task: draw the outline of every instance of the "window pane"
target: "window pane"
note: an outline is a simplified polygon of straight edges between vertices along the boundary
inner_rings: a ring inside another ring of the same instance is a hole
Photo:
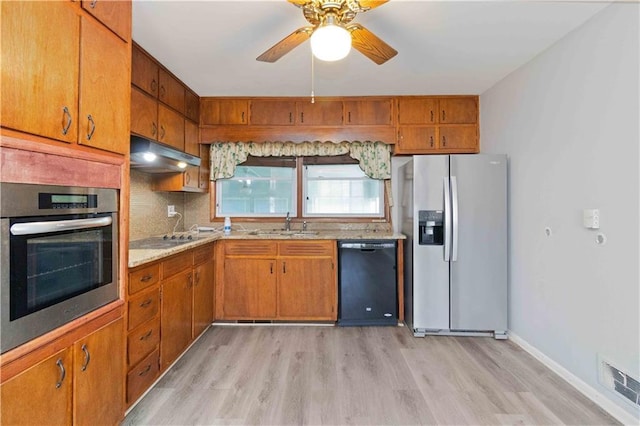
[[[295,216],[295,204],[295,169],[279,167],[237,166],[235,175],[231,178],[219,180],[217,184],[217,216],[284,216],[288,212]]]
[[[304,216],[355,216],[382,217],[384,210],[384,197],[382,181],[368,178],[357,165],[319,165],[305,167],[305,191]]]

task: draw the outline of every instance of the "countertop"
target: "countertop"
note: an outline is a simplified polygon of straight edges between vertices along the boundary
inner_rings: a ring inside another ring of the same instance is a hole
[[[129,254],[128,267],[133,268],[157,260],[219,240],[257,239],[282,240],[390,240],[406,239],[405,235],[397,233],[375,231],[355,230],[323,230],[313,234],[304,234],[282,235],[268,232],[264,233],[257,233],[254,231],[234,231],[229,235],[225,235],[221,232],[200,232],[197,237],[193,241],[169,248],[159,249],[130,249]]]

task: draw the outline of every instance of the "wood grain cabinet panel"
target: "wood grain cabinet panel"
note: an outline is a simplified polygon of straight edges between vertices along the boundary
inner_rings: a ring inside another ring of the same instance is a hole
[[[129,333],[127,339],[127,359],[128,365],[132,366],[136,364],[153,351],[158,346],[160,339],[160,325],[159,318],[156,318],[141,325]]]
[[[478,133],[476,126],[441,126],[439,129],[439,145],[441,149],[452,150],[457,150],[465,152],[477,152],[478,146]]]
[[[127,119],[123,119],[122,115],[130,106],[130,77],[128,72],[118,72],[113,70],[128,70],[130,61],[128,45],[101,26],[94,24],[86,17],[81,17],[81,38],[80,61],[82,67],[80,77],[80,101],[79,120],[80,126],[78,142],[83,145],[123,154],[129,152],[129,123]]]
[[[343,124],[343,105],[342,101],[329,101],[317,100],[313,103],[306,101],[300,101],[296,102],[296,116],[297,124],[301,125],[326,126],[339,126]]]
[[[344,102],[345,116],[345,125],[390,125],[393,123],[392,114],[392,99],[386,99],[384,100],[349,100]]]
[[[156,263],[134,271],[134,272],[129,273],[129,280],[128,284],[129,288],[129,295],[133,294],[141,290],[157,284],[160,276],[160,271],[159,264]]]
[[[399,154],[406,153],[413,154],[430,153],[438,150],[438,141],[437,126],[401,126],[399,130],[399,138],[394,151]]]
[[[209,188],[210,176],[210,145],[201,144],[199,148],[200,152],[201,163],[199,173],[199,187],[203,192],[207,192]]]
[[[438,102],[437,98],[399,98],[398,103],[398,124],[434,124],[438,122],[439,113]]]
[[[100,424],[110,425],[116,425],[122,420],[124,409],[124,387],[125,355],[123,335],[124,331],[124,321],[120,319],[102,328],[74,344],[74,404],[73,417],[75,425],[95,425],[97,420]]]
[[[282,100],[252,100],[250,109],[251,113],[250,122],[251,125],[293,125],[295,121],[296,104],[294,101]]]
[[[212,258],[209,260],[195,267],[194,272],[193,307],[193,328],[192,339],[198,336],[213,322],[214,298],[214,263]],[[208,250],[213,250],[211,246]]]
[[[131,91],[131,133],[146,137],[150,139],[157,140],[158,136],[158,103],[142,91],[132,86]]]
[[[185,152],[192,155],[196,156],[200,156],[199,137],[199,129],[198,125],[194,123],[189,120],[185,120],[184,127],[185,125],[185,134],[184,138],[185,144]]]
[[[159,88],[158,99],[165,104],[171,107],[182,114],[185,112],[185,88],[179,81],[166,71],[163,69],[159,69]]]
[[[191,342],[192,332],[192,323],[193,277],[193,273],[190,269],[168,279],[163,280],[162,285],[161,332],[160,353],[161,367],[163,370],[170,366]]]
[[[244,258],[228,258],[224,259],[223,300],[224,318],[229,319],[273,319],[276,315],[276,282],[277,272],[275,259],[266,259]]]
[[[439,100],[439,107],[440,111],[439,122],[442,124],[473,124],[477,123],[478,111],[477,98],[473,97],[458,97],[454,98],[443,98]]]
[[[132,84],[155,98],[158,96],[159,80],[159,65],[135,44],[132,47],[131,80]]]
[[[126,42],[130,41],[131,37],[131,21],[132,5],[130,1],[110,0],[82,0],[82,8],[96,18]]]
[[[205,125],[235,125],[239,124],[246,125],[248,121],[249,102],[245,99],[229,99],[207,98],[201,100],[200,107],[200,124]]]
[[[189,90],[185,90],[185,116],[196,123],[199,122],[199,97],[194,93]]]
[[[337,320],[337,285],[335,268],[332,258],[280,258],[278,264],[279,279],[278,284],[278,319]]]
[[[136,295],[128,300],[128,329],[130,330],[153,318],[158,314],[160,305],[160,297],[158,288],[156,287]]]
[[[127,403],[131,404],[147,390],[159,375],[160,371],[159,356],[159,350],[156,349],[139,363],[129,370],[127,377]]]
[[[0,423],[4,425],[43,425],[47,424],[56,425],[67,425],[72,423],[71,415],[72,409],[73,353],[70,347],[58,352],[4,383],[0,387],[0,404],[2,408],[0,412]]]
[[[157,140],[162,143],[169,145],[181,151],[184,151],[185,136],[184,131],[184,125],[185,121],[183,116],[162,104],[158,104],[158,136]]]
[[[79,52],[80,22],[76,13],[66,2],[2,1],[1,6],[1,85],[2,89],[1,104],[1,125],[5,127],[66,142],[76,142],[78,137],[79,65]]]

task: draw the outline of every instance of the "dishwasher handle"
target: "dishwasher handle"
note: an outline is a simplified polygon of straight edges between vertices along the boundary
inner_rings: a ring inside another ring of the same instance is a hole
[[[379,249],[395,249],[395,242],[375,243],[366,243],[344,242],[339,242],[339,248],[344,249],[352,249],[369,251]]]

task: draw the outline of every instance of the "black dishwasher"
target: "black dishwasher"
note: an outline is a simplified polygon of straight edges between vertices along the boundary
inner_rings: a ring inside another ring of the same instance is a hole
[[[396,257],[396,242],[388,240],[343,240],[338,242],[339,260],[339,309],[338,326],[397,325],[397,290]]]

